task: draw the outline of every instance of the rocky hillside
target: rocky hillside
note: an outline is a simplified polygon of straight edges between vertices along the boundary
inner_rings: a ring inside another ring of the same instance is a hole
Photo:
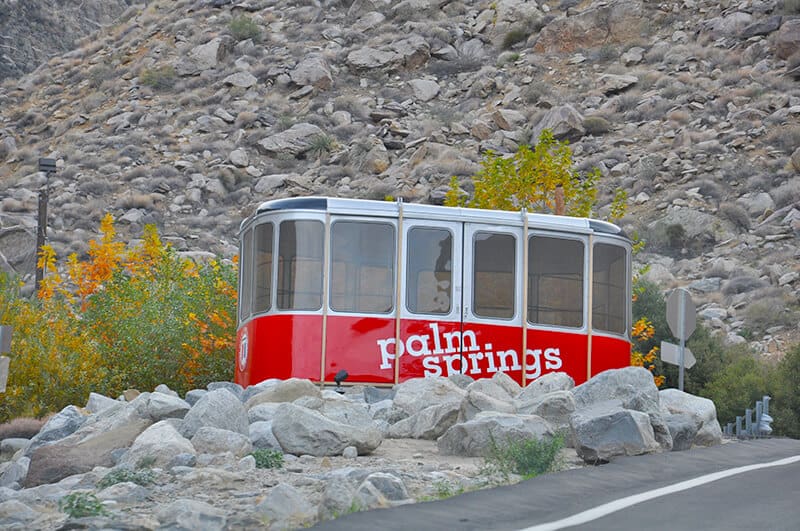
[[[78,40],[115,21],[132,2],[128,0],[0,0],[0,79],[17,78],[25,73],[29,72],[55,55],[59,55],[74,48]]]
[[[144,223],[156,223],[179,249],[233,255],[238,224],[261,200],[309,194],[441,202],[450,175],[461,177],[466,189],[484,151],[512,152],[547,127],[570,141],[579,169],[599,168],[603,174],[601,203],[608,203],[616,187],[626,189],[633,203],[623,225],[649,242],[639,261],[650,266],[648,276],[665,288],[690,286],[702,316],[732,342],[750,341],[765,353],[778,354],[798,338],[800,182],[800,2],[743,0],[705,1],[406,0],[304,1],[157,0],[129,9],[117,24],[99,30],[75,49],[0,87],[0,264],[31,275],[38,190],[46,181],[36,168],[38,156],[55,157],[59,169],[50,181],[50,241],[61,255],[84,252],[105,210],[117,216],[122,234],[138,236]]]

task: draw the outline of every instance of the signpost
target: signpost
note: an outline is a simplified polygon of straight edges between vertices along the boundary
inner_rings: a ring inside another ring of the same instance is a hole
[[[681,342],[677,351],[677,360],[673,361],[675,357],[675,346],[668,343],[662,342],[662,360],[671,363],[677,363],[679,367],[679,390],[684,391],[684,369],[693,366],[696,361],[690,350],[685,347],[685,341],[689,338],[696,328],[696,308],[688,291],[683,288],[677,288],[668,296],[666,311],[667,322],[672,333]]]
[[[10,352],[11,348],[12,330],[13,332],[12,326],[0,325],[0,393],[5,392],[8,377],[10,358],[1,355]]]

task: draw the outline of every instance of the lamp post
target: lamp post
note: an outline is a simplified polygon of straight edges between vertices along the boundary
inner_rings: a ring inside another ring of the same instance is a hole
[[[56,169],[56,161],[52,158],[39,158],[38,165],[39,171],[45,173],[46,179],[44,186],[39,190],[38,203],[37,238],[36,249],[37,265],[35,275],[35,293],[39,292],[41,281],[43,280],[44,268],[38,266],[38,257],[40,252],[46,241],[47,219],[47,211],[49,180],[51,173],[55,173]]]

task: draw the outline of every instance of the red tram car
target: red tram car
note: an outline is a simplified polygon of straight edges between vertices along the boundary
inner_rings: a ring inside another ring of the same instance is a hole
[[[631,242],[616,225],[598,220],[549,215],[338,198],[310,197],[265,201],[240,227],[239,319],[235,381],[246,387],[269,378],[303,378],[322,383],[331,382],[340,370],[348,371],[348,382],[387,386],[415,377],[463,374],[482,379],[502,370],[524,386],[547,372],[566,371],[579,384],[603,370],[630,365],[631,291]]]

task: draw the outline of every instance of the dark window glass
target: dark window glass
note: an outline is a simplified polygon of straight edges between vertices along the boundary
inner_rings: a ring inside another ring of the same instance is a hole
[[[272,281],[273,259],[273,225],[270,223],[255,226],[255,270],[254,313],[267,312],[271,307]]]
[[[581,327],[583,323],[583,288],[584,266],[584,245],[581,241],[541,236],[532,236],[529,241],[528,321],[537,324],[572,327]]]
[[[629,299],[627,292],[627,263],[626,250],[622,247],[606,244],[596,244],[593,250],[593,266],[592,325],[593,329],[611,332],[622,335],[626,334],[627,318],[627,306]]]
[[[307,220],[285,221],[280,223],[279,238],[279,249],[277,303],[279,310],[319,310],[322,305],[322,280],[323,242],[324,238],[322,222]]]
[[[331,243],[332,269],[330,286],[331,302],[331,309],[342,312],[375,313],[387,313],[392,311],[393,307],[395,250],[394,228],[391,224],[353,221],[338,221],[333,224],[331,232]]]
[[[510,319],[514,316],[515,293],[515,239],[513,235],[487,232],[479,232],[474,235],[473,278],[473,311],[476,316],[492,318]]]
[[[252,229],[248,229],[243,236],[240,251],[239,300],[239,319],[244,322],[249,316],[251,311],[252,281],[252,273],[253,253],[252,249],[253,235]]]
[[[452,288],[452,268],[453,238],[451,232],[444,229],[412,228],[408,234],[408,254],[406,270],[407,284],[407,308],[411,313],[422,314],[449,314],[451,310]]]

